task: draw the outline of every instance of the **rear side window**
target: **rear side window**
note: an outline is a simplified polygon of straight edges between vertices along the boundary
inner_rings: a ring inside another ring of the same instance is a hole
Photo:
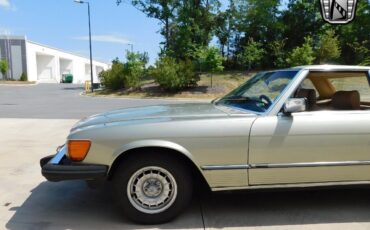
[[[363,76],[358,76],[360,77],[352,77],[336,78],[330,79],[331,84],[334,86],[336,91],[350,91],[355,90],[359,91],[361,98],[362,101],[370,101],[370,91],[369,82],[367,78]]]

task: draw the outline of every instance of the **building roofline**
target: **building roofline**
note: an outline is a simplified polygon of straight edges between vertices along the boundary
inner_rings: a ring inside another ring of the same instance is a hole
[[[76,56],[86,59],[89,59],[89,57],[84,56],[80,54],[75,53],[70,51],[62,50],[62,49],[40,43],[27,39],[28,38],[24,35],[0,35],[0,39],[4,39],[21,40],[25,40],[26,44],[28,42],[37,45],[42,46],[47,48],[56,50],[62,52],[70,54]],[[110,64],[104,61],[96,60],[98,59],[93,59],[93,61],[108,65],[109,66]]]
[[[4,35],[0,35],[0,39],[6,39],[21,40],[27,40],[26,37],[27,36],[18,35],[20,36],[16,35],[8,35],[2,34]]]
[[[33,40],[27,40],[26,38],[26,42],[27,42],[37,45],[42,46],[47,48],[56,50],[62,52],[70,54],[76,56],[86,59],[89,59],[89,57],[84,56],[80,54],[75,53],[70,51],[66,51],[59,48],[54,47],[47,45],[32,41]],[[96,59],[93,59],[93,61],[103,63],[101,64],[105,64],[109,66],[110,64],[103,61],[100,61]]]

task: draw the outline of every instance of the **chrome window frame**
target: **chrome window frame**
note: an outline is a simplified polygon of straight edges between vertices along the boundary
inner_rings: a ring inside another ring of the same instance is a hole
[[[284,105],[286,101],[296,90],[306,78],[310,72],[338,72],[342,71],[349,72],[363,72],[367,70],[367,78],[369,82],[370,87],[370,69],[355,69],[357,68],[350,69],[342,68],[344,69],[338,68],[323,68],[313,69],[301,67],[302,68],[296,67],[297,68],[282,69],[277,71],[298,71],[296,75],[288,85],[272,104],[268,110],[264,112],[260,112],[249,110],[244,109],[236,107],[230,106],[228,107],[245,113],[253,113],[260,116],[275,116],[279,114]],[[263,71],[263,73],[270,72],[268,71]]]
[[[250,110],[245,109],[233,106],[228,105],[227,107],[246,113],[253,113],[257,115],[263,116],[270,115],[271,112],[276,105],[280,101],[283,96],[287,94],[287,92],[297,80],[296,80],[300,75],[301,77],[302,72],[304,72],[303,69],[297,69],[299,68],[293,69],[294,68],[290,68],[288,69],[284,69],[272,71],[262,71],[257,73],[257,74],[262,73],[274,72],[285,71],[294,71],[298,72],[296,74],[290,82],[280,94],[272,104],[269,108],[269,109],[264,112],[261,112]],[[222,106],[215,103],[223,98],[219,98],[219,99],[215,101],[214,105],[218,106]],[[285,98],[283,105],[282,103],[282,107],[283,106],[286,100]],[[307,75],[306,73],[305,77]]]
[[[281,94],[278,98],[273,104],[268,111],[264,112],[266,116],[274,116],[279,115],[280,112],[284,105],[286,101],[296,90],[306,78],[310,72],[360,72],[364,72],[367,70],[361,69],[354,69],[356,68],[350,69],[332,68],[312,69],[306,68],[302,68],[297,74],[297,76],[293,79],[291,83]],[[367,78],[369,82],[369,87],[370,85],[370,71],[368,68],[367,73]]]
[[[309,72],[309,70],[305,69],[300,69],[296,75],[289,84],[278,97],[272,105],[264,114],[266,116],[275,116],[280,112],[286,101],[298,87],[304,79],[305,79]],[[291,69],[296,71],[298,69]]]

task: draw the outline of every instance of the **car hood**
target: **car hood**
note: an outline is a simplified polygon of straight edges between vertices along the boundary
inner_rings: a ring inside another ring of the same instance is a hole
[[[81,120],[71,129],[73,130],[83,128],[89,126],[102,124],[106,123],[126,121],[134,121],[151,119],[155,119],[157,120],[163,118],[167,120],[180,119],[198,119],[214,117],[225,117],[229,114],[219,109],[211,103],[193,103],[191,104],[178,104],[162,105],[139,107],[115,110],[91,116]]]

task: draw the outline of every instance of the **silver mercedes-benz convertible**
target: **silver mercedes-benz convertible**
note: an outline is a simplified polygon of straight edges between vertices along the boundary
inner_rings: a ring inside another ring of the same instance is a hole
[[[41,159],[42,174],[49,181],[80,179],[90,181],[108,180],[113,187],[114,197],[126,216],[134,221],[147,224],[162,223],[170,220],[179,214],[191,200],[194,182],[201,182],[213,191],[225,190],[285,187],[301,187],[364,184],[370,182],[370,67],[326,65],[306,66],[259,73],[225,96],[210,103],[203,103],[164,105],[130,108],[103,113],[86,118],[74,125],[64,145],[58,148],[55,155]]]

